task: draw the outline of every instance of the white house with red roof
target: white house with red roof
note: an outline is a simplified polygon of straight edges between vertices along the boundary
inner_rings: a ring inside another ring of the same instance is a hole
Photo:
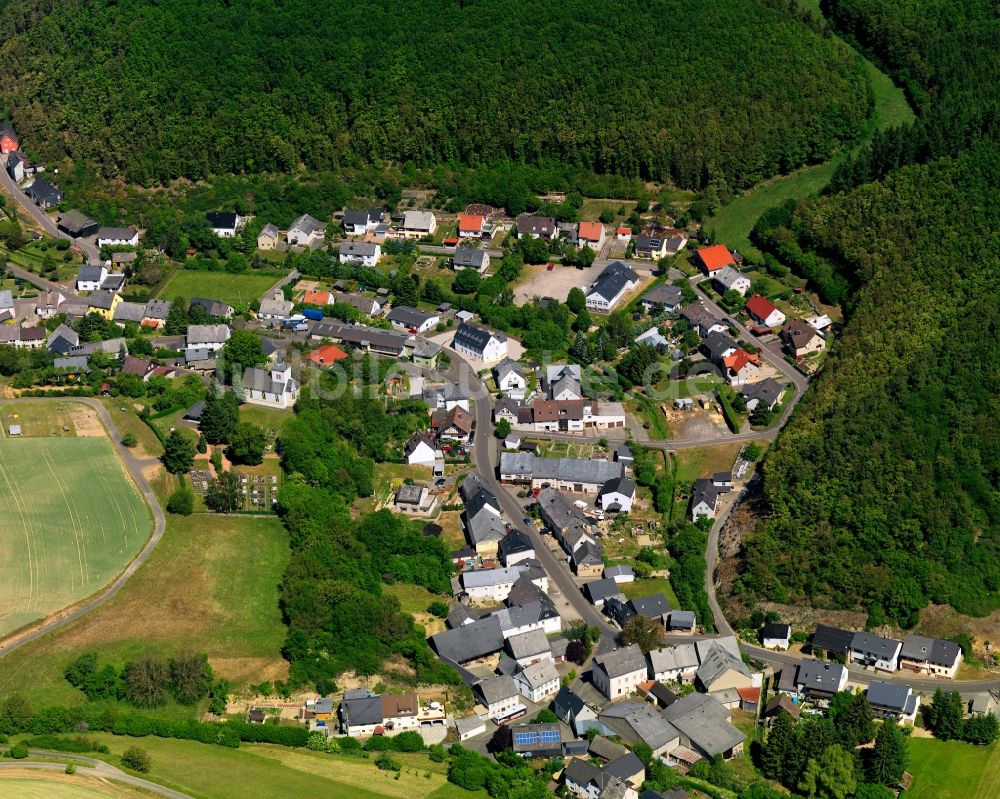
[[[463,213],[459,215],[458,228],[458,234],[459,238],[481,238],[486,228],[486,220],[484,216],[476,214]]]
[[[632,235],[632,231],[630,227],[626,226],[620,226],[615,230],[616,236],[617,241],[627,241],[631,239]]]
[[[753,382],[757,379],[760,373],[760,359],[758,355],[748,353],[740,347],[723,359],[726,372],[726,380],[729,385],[742,385]]]
[[[695,251],[695,259],[707,274],[711,275],[727,267],[736,267],[736,262],[732,254],[725,245],[719,244],[709,246],[700,248]]]
[[[604,226],[599,222],[580,222],[578,228],[578,240],[581,247],[585,245],[598,252],[604,246],[606,239],[606,234]]]
[[[785,314],[778,309],[775,305],[766,298],[758,294],[754,294],[746,303],[745,307],[751,318],[761,325],[773,328],[781,325],[785,322],[786,318]]]

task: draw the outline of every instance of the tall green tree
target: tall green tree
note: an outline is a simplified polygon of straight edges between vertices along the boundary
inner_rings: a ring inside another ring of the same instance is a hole
[[[586,297],[582,289],[578,287],[572,287],[569,292],[566,299],[566,304],[574,314],[580,314],[586,307]]]
[[[761,771],[768,778],[784,783],[789,776],[787,766],[792,749],[796,745],[795,734],[795,722],[791,715],[783,711],[778,714],[772,723],[765,742],[762,748],[760,765]]]
[[[267,437],[265,431],[257,425],[246,423],[238,423],[229,439],[230,443],[230,457],[234,462],[249,465],[257,465],[262,462],[267,443]]]
[[[892,720],[888,720],[880,725],[871,755],[866,765],[867,776],[871,782],[892,785],[898,784],[902,777],[908,763],[908,742],[898,725]]]
[[[233,391],[226,391],[220,396],[211,391],[207,397],[201,418],[199,422],[202,434],[207,442],[211,444],[216,444],[230,441],[239,423],[239,403]]]
[[[263,364],[266,360],[263,350],[261,338],[257,333],[244,329],[234,329],[231,334],[223,349],[226,362],[231,366],[237,364],[246,369]]]
[[[872,740],[876,732],[873,712],[865,694],[858,692],[848,695],[836,712],[831,712],[831,716],[839,741],[846,749],[851,750]]]
[[[168,312],[167,318],[164,325],[164,333],[167,335],[182,335],[186,334],[189,321],[188,307],[185,298],[181,297],[175,297]]]
[[[851,753],[839,745],[835,744],[826,748],[818,759],[814,758],[809,760],[798,785],[798,789],[811,799],[845,799],[856,791],[857,783],[854,758]]]
[[[195,455],[195,444],[175,428],[166,438],[164,446],[165,450],[161,460],[168,472],[178,475],[186,474],[192,467]]]

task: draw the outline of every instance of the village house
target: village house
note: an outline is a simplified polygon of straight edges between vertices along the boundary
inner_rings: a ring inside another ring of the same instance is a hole
[[[816,700],[827,700],[836,693],[843,690],[847,684],[848,674],[847,669],[840,664],[814,660],[804,660],[798,666],[794,682],[795,687],[803,696]]]
[[[577,234],[579,246],[588,246],[596,252],[600,252],[606,241],[606,232],[604,226],[599,222],[580,222],[578,227]]]
[[[126,227],[101,227],[97,232],[97,244],[99,247],[110,246],[120,246],[137,247],[139,243],[139,233],[134,227],[128,226]]]
[[[543,661],[553,662],[551,647],[548,639],[541,630],[533,630],[525,633],[509,637],[504,644],[509,655],[520,667],[524,668]]]
[[[279,240],[279,229],[272,223],[267,223],[261,230],[257,237],[257,249],[267,251],[274,250]]]
[[[29,163],[26,157],[21,153],[12,150],[7,159],[6,170],[8,174],[15,183],[19,183],[24,180],[26,173],[26,169]]]
[[[60,214],[57,221],[57,227],[68,235],[74,238],[85,237],[97,234],[99,230],[99,226],[96,221],[87,217],[78,210],[73,209]]]
[[[219,318],[230,319],[234,314],[236,310],[232,306],[213,299],[195,297],[190,300],[189,307],[197,306],[205,311],[209,316]]]
[[[427,724],[428,719],[420,718],[425,715],[433,717],[440,722],[437,726],[444,726],[444,712],[440,705],[435,709],[434,703],[427,706],[431,713],[423,713],[418,695],[412,693],[400,695],[384,694],[380,696],[345,696],[338,709],[338,716],[341,732],[349,736],[362,738],[378,735],[392,736],[408,730],[416,730]]]
[[[624,477],[613,478],[603,485],[598,495],[597,504],[607,512],[619,513],[627,513],[631,510],[636,494],[636,485],[631,479]]]
[[[728,332],[729,326],[713,314],[702,302],[698,302],[681,309],[680,315],[703,339],[714,332]]]
[[[19,138],[12,125],[8,120],[0,124],[0,154],[11,154],[18,150],[19,146]]]
[[[877,669],[893,672],[897,670],[899,666],[898,660],[902,645],[902,642],[863,631],[854,633],[848,653],[850,661],[865,666],[872,666]]]
[[[557,227],[555,219],[551,217],[541,217],[529,215],[522,215],[517,218],[516,222],[517,238],[522,239],[529,236],[548,240],[552,238],[556,235]]]
[[[536,555],[534,545],[528,535],[517,527],[504,536],[499,545],[499,553],[504,564],[510,566],[528,559],[534,559]]]
[[[467,505],[464,517],[467,539],[479,557],[484,558],[496,558],[499,550],[499,544],[506,534],[506,529],[497,511],[487,504],[475,511]]]
[[[514,584],[521,575],[532,568],[527,562],[521,562],[512,566],[492,569],[485,569],[463,572],[458,578],[463,591],[468,597],[471,602],[493,604],[503,602],[508,596]],[[543,572],[541,576],[535,578],[539,581],[548,584]]]
[[[680,745],[680,737],[676,728],[664,718],[662,714],[645,702],[626,702],[614,703],[603,709],[599,716],[599,722],[609,728],[624,742],[633,747],[640,742],[647,744],[652,751],[654,757],[666,756]]]
[[[474,427],[474,420],[470,413],[461,406],[457,405],[449,410],[438,409],[431,417],[431,427],[436,431],[438,439],[461,444],[468,443],[471,438]]]
[[[214,358],[216,353],[221,350],[230,337],[230,328],[224,324],[216,325],[189,325],[185,339],[184,348],[184,356],[186,362],[202,361]]]
[[[895,721],[900,724],[914,724],[920,704],[920,696],[912,691],[909,686],[877,680],[873,680],[868,686],[866,693],[866,697],[874,715],[879,718]]]
[[[241,225],[241,220],[237,213],[233,212],[210,212],[206,214],[206,218],[215,235],[221,238],[234,238]]]
[[[65,324],[60,324],[48,337],[46,343],[46,347],[49,352],[58,355],[68,355],[72,349],[79,345],[79,336],[77,332]]]
[[[658,327],[652,326],[633,340],[638,344],[644,344],[659,348],[664,348],[669,345],[669,341],[660,331]]]
[[[738,348],[723,359],[723,365],[725,369],[725,381],[732,386],[740,386],[756,381],[760,374],[760,355],[749,353],[742,348]]]
[[[697,522],[698,518],[703,517],[714,519],[716,514],[718,497],[727,490],[715,486],[710,478],[701,478],[694,481],[691,498],[691,518],[693,522]]]
[[[591,524],[577,507],[576,509],[560,491],[551,488],[547,488],[540,491],[537,501],[541,519],[553,535],[560,543],[567,554],[571,555],[585,542],[596,543],[596,535]]]
[[[310,247],[325,240],[325,224],[307,214],[303,214],[294,220],[286,233],[286,240],[289,245],[294,246]]]
[[[377,243],[358,241],[342,241],[339,247],[338,256],[340,263],[360,263],[365,266],[373,267],[377,265],[382,255],[381,245]]]
[[[293,302],[285,299],[282,289],[276,289],[271,295],[261,300],[257,316],[258,319],[268,321],[282,321],[291,317],[294,306]]]
[[[732,254],[725,245],[717,244],[697,249],[694,254],[694,262],[702,268],[707,275],[711,276],[727,267],[736,267],[737,263]]]
[[[601,729],[603,725],[598,724],[596,711],[585,703],[582,698],[568,686],[563,685],[552,701],[552,710],[561,721],[571,727],[575,735],[583,738],[591,727]]]
[[[514,680],[521,695],[532,702],[538,703],[558,692],[560,685],[560,677],[551,660],[542,660],[517,671],[514,676]]]
[[[487,221],[484,215],[468,213],[463,213],[459,215],[457,227],[458,236],[463,239],[468,238],[488,238]]]
[[[315,366],[323,368],[329,368],[334,364],[345,359],[350,358],[348,354],[338,346],[331,344],[326,345],[322,345],[306,355],[303,360]]]
[[[348,325],[337,322],[316,322],[310,331],[310,337],[314,340],[328,339],[348,344],[354,348],[399,358],[403,356],[407,348],[407,336],[394,332],[362,325]]]
[[[642,784],[645,772],[642,762],[631,752],[621,757],[621,762],[610,763],[603,768],[599,768],[580,758],[573,758],[563,772],[563,782],[568,794],[579,799],[638,799],[637,788]],[[637,762],[640,773],[624,774],[630,771],[634,771]]]
[[[46,345],[47,330],[43,327],[26,327],[19,324],[12,325],[0,325],[0,343],[10,345],[17,349],[41,349]]]
[[[246,403],[282,409],[292,408],[299,396],[299,384],[292,378],[290,365],[279,362],[268,368],[248,368],[243,372],[242,383]]]
[[[624,470],[621,463],[601,460],[586,460],[567,458],[550,458],[538,457],[531,453],[521,453],[503,452],[500,457],[500,478],[503,483],[527,483],[533,488],[553,488],[587,494],[597,494],[609,480],[622,476]]]
[[[585,541],[574,550],[570,557],[570,564],[573,571],[578,577],[583,578],[602,575],[603,569],[603,549],[600,543],[589,541]]]
[[[158,329],[164,326],[172,304],[170,301],[158,299],[151,299],[145,304],[141,321],[142,325],[149,328]]]
[[[683,297],[681,288],[667,283],[660,283],[649,290],[641,297],[640,304],[648,314],[658,307],[669,313],[674,313],[680,308]]]
[[[422,334],[436,326],[440,320],[439,315],[426,313],[410,306],[402,305],[391,308],[386,317],[395,327],[407,330],[413,333]]]
[[[767,649],[787,650],[790,646],[791,626],[787,624],[777,623],[766,623],[761,630],[761,639],[763,647]]]
[[[647,670],[646,659],[637,645],[633,644],[606,654],[595,656],[593,662],[592,678],[594,686],[606,697],[613,700],[620,699],[634,692],[638,684],[646,680]]]
[[[722,704],[710,695],[698,693],[691,693],[663,710],[662,718],[678,732],[680,747],[692,750],[701,757],[710,759],[720,755],[726,761],[743,753],[746,734],[731,724],[731,714]]]
[[[473,269],[481,274],[486,272],[490,264],[490,256],[486,250],[464,247],[458,247],[455,252],[452,261],[455,270]]]
[[[426,485],[408,484],[403,483],[396,491],[394,498],[394,508],[397,512],[413,516],[431,516],[435,514],[438,504],[438,497]]]
[[[649,651],[648,655],[650,676],[654,679],[661,682],[692,682],[699,665],[697,650],[694,644],[680,644]]]
[[[603,569],[602,576],[605,578],[610,578],[615,580],[616,584],[620,585],[634,582],[635,578],[634,570],[631,566],[622,564],[623,565],[615,565],[607,566]]]
[[[126,322],[133,322],[140,325],[145,313],[145,304],[125,301],[121,301],[117,306],[113,315],[113,321],[123,327]]]
[[[519,362],[508,359],[504,359],[492,369],[498,390],[509,398],[519,400],[524,398],[527,388],[527,381],[524,368]]]
[[[703,653],[702,641],[695,645],[698,649],[700,664],[695,676],[698,683],[709,693],[726,690],[752,687],[752,678],[749,670],[742,660],[737,643],[733,640],[728,647],[719,641],[711,641]]]
[[[729,291],[735,291],[743,297],[752,285],[750,279],[731,266],[727,266],[713,273],[713,279],[720,293],[724,294]]]
[[[688,610],[673,610],[669,615],[666,626],[669,632],[675,633],[679,632],[693,634],[696,632],[696,615],[694,611]]]
[[[90,292],[99,290],[103,282],[108,275],[108,271],[106,267],[100,264],[82,264],[78,269],[76,281],[76,291]]]
[[[63,191],[44,179],[36,178],[26,190],[26,194],[30,197],[35,204],[44,209],[49,209],[59,205],[63,199]]]
[[[628,265],[620,261],[614,261],[606,267],[586,292],[586,307],[590,310],[598,312],[607,312],[614,308],[622,297],[638,285],[639,277]]]
[[[772,302],[758,294],[754,294],[746,303],[745,308],[749,315],[757,324],[767,328],[772,328],[780,326],[785,322],[786,318],[785,314],[778,309]]]
[[[419,239],[433,235],[437,228],[437,221],[435,215],[429,211],[410,210],[405,212],[402,224],[395,233],[400,237],[406,239]]]
[[[825,347],[825,340],[816,330],[804,322],[793,319],[787,323],[781,332],[781,337],[789,354],[796,358],[800,358],[812,353],[824,351]]]
[[[384,224],[384,211],[380,209],[361,210],[347,209],[343,217],[343,226],[346,235],[363,236],[371,232],[375,232],[379,225]]]
[[[88,299],[88,312],[95,313],[109,321],[113,320],[116,307],[121,302],[121,298],[118,294],[108,290],[101,289],[91,293]]]
[[[847,655],[854,636],[853,632],[830,626],[818,624],[810,640],[810,647],[813,654],[818,657]]]
[[[381,315],[384,308],[383,303],[377,298],[370,297],[360,293],[354,292],[345,292],[331,296],[330,303],[336,305],[349,305],[357,309],[367,316],[372,317],[376,317]]]
[[[433,436],[425,433],[417,432],[409,439],[404,448],[404,455],[409,465],[417,465],[433,467],[436,461],[443,457]]]
[[[962,648],[953,641],[927,638],[919,635],[909,635],[904,638],[899,655],[899,670],[933,675],[954,679],[963,658]]]
[[[501,332],[495,332],[479,327],[468,322],[462,322],[457,329],[452,344],[455,350],[464,355],[477,358],[488,364],[507,358],[508,350],[507,336]]]
[[[604,609],[611,601],[625,602],[625,598],[618,583],[611,577],[606,577],[584,583],[582,590],[585,597],[598,609]]]
[[[473,693],[479,700],[485,711],[484,715],[490,719],[510,719],[527,710],[520,700],[520,694],[512,677],[508,675],[500,675],[482,680],[473,686]]]
[[[60,292],[55,290],[39,292],[36,300],[35,313],[40,319],[46,319],[55,315],[65,300],[64,295]]]
[[[624,407],[618,402],[598,402],[590,400],[554,400],[536,399],[533,403],[519,407],[515,429],[542,432],[579,432],[590,429],[606,430],[625,427],[626,421]]]
[[[764,380],[744,385],[740,391],[746,402],[748,411],[753,412],[760,403],[769,411],[774,409],[780,401],[785,389],[783,385],[773,378],[765,378]]]

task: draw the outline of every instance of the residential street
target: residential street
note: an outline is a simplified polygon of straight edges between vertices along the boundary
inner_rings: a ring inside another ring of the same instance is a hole
[[[86,241],[72,238],[58,229],[54,219],[32,201],[13,180],[5,169],[0,169],[0,184],[29,217],[50,236],[69,240],[83,252],[89,262],[95,262],[99,260],[99,250],[93,243]],[[6,157],[2,164],[6,167]]]

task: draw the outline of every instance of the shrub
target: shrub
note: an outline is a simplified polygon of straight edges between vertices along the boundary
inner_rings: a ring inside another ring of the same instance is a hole
[[[136,436],[132,432],[127,432],[121,436],[121,441],[122,445],[129,448],[134,448],[138,443]]]
[[[181,486],[172,493],[168,501],[167,506],[168,512],[179,515],[189,515],[193,512],[194,500],[194,495],[192,490],[186,486]]]
[[[149,754],[144,749],[137,747],[131,747],[122,754],[122,765],[137,772],[148,773],[151,767],[151,760]]]
[[[24,759],[28,757],[28,747],[23,742],[19,742],[11,747],[9,751],[11,757],[15,759]]]
[[[400,762],[391,757],[389,754],[384,752],[376,759],[375,763],[376,767],[382,770],[392,771],[401,772],[401,766]]]
[[[68,776],[76,773],[76,768],[75,764],[71,763],[67,763],[65,768],[65,772]]]

